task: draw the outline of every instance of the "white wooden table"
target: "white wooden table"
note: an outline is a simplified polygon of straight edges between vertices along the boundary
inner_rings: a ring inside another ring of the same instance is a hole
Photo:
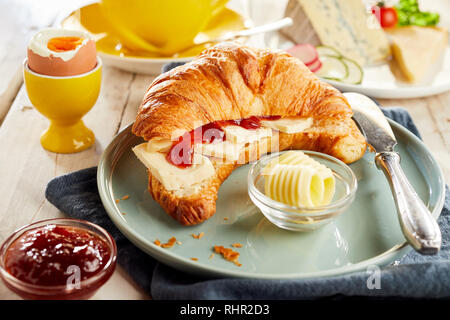
[[[45,200],[44,191],[48,182],[54,177],[81,169],[97,165],[100,155],[116,133],[134,120],[137,108],[146,89],[154,77],[129,73],[108,67],[104,68],[102,89],[96,105],[84,118],[86,125],[94,130],[96,137],[95,146],[83,152],[70,155],[55,154],[44,150],[39,143],[40,135],[49,123],[32,107],[23,85],[21,69],[21,65],[26,53],[26,46],[32,34],[44,26],[52,25],[59,15],[70,6],[74,6],[83,1],[31,0],[1,0],[0,6],[0,93],[0,174],[0,243],[16,229],[29,223],[44,219],[65,216]],[[450,91],[433,97],[417,99],[397,100],[379,100],[385,106],[400,105],[408,109],[422,134],[425,142],[439,161],[445,173],[446,181],[450,182]],[[113,276],[97,293],[92,299],[150,299],[119,266]],[[235,0],[231,5],[249,15],[257,25],[280,18],[283,14],[286,0],[250,0],[242,2]],[[10,292],[1,281],[0,286],[0,299],[19,299],[16,295]],[[263,36],[256,36],[250,40],[256,43],[261,43]]]

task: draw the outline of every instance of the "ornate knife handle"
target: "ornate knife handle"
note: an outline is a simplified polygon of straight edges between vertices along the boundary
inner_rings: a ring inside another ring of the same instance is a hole
[[[375,158],[375,162],[378,168],[382,170],[389,182],[395,201],[402,230],[405,237],[415,250],[422,254],[432,255],[437,253],[441,246],[441,233],[438,225],[428,209],[419,197],[409,182],[400,165],[400,157],[398,153],[394,152],[383,152],[377,154]]]

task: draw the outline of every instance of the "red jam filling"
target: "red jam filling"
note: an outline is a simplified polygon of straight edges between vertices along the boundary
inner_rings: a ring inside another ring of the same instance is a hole
[[[175,141],[173,143],[167,155],[167,161],[176,166],[182,168],[190,167],[192,165],[194,152],[193,145],[199,143],[216,143],[224,141],[226,137],[223,127],[231,125],[241,126],[242,127],[249,130],[255,130],[261,127],[261,120],[277,120],[281,118],[281,116],[252,116],[248,118],[235,120],[227,120],[211,122],[186,133]]]
[[[93,233],[80,228],[68,226],[54,225],[47,225],[47,226],[29,230],[13,242],[7,250],[5,261],[6,270],[15,277],[27,283],[47,286],[66,285],[69,278],[77,272],[81,281],[93,277],[102,270],[110,258],[111,252],[107,243],[99,236]]]

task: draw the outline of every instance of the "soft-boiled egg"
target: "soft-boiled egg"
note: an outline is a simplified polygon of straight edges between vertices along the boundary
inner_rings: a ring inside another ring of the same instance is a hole
[[[72,30],[52,28],[48,28],[42,30],[33,36],[28,45],[28,67],[33,71],[40,74],[52,76],[70,76],[82,74],[91,71],[97,65],[97,59],[95,42],[88,33]]]

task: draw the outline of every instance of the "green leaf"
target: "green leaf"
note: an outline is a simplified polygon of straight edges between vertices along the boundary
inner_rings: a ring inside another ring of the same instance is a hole
[[[400,0],[398,4],[395,7],[397,11],[398,21],[397,25],[400,26],[414,25],[421,26],[432,26],[436,25],[439,21],[440,17],[438,13],[426,12],[421,12],[417,0]]]
[[[399,11],[397,12],[398,20],[397,24],[400,26],[404,26],[409,25],[409,18],[407,14],[402,11]]]

